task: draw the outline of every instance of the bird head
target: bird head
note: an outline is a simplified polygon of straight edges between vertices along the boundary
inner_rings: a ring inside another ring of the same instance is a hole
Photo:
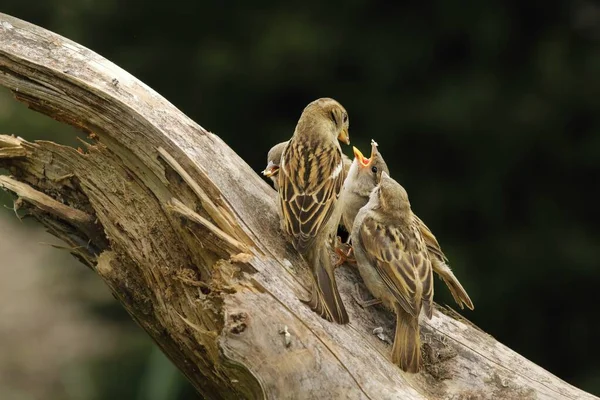
[[[384,171],[381,176],[381,179],[378,186],[374,191],[373,194],[377,196],[380,205],[383,210],[390,213],[404,213],[410,210],[410,204],[407,193],[403,186],[390,177],[388,173]]]
[[[301,119],[306,118],[318,118],[325,124],[329,127],[328,131],[332,133],[338,140],[348,145],[350,144],[349,131],[349,119],[348,114],[344,107],[338,102],[331,98],[320,98],[308,104],[304,110]]]
[[[266,168],[261,172],[265,177],[272,178],[276,177],[279,170],[282,155],[286,145],[287,145],[288,141],[286,141],[276,145],[270,149],[268,153],[267,158],[268,163]]]

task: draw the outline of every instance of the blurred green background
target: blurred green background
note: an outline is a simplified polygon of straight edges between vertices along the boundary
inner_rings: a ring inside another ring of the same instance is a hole
[[[269,146],[290,136],[303,107],[314,98],[326,96],[339,100],[349,112],[352,143],[367,152],[370,139],[376,139],[394,177],[408,189],[414,209],[437,236],[454,269],[477,307],[464,315],[500,341],[574,385],[600,396],[600,353],[595,342],[600,335],[598,312],[600,221],[596,189],[600,174],[600,6],[590,1],[546,2],[535,5],[517,1],[460,2],[451,0],[407,4],[364,0],[283,2],[257,0],[250,2],[71,0],[47,0],[33,3],[21,0],[2,0],[0,10],[57,32],[105,56],[155,89],[205,128],[223,137],[257,172],[263,169]],[[19,223],[11,210],[0,210],[0,237],[9,256],[1,261],[1,274],[22,275],[26,265],[30,274],[44,274],[0,304],[0,347],[14,352],[0,351],[0,398],[5,399],[129,399],[178,400],[195,398],[190,387],[121,310],[96,278],[64,254],[40,242],[57,242],[30,223]],[[30,139],[44,138],[72,144],[76,131],[23,108],[4,89],[0,93],[0,130]],[[57,354],[33,353],[30,341],[19,347],[13,342],[27,334],[15,334],[22,321],[38,337],[35,341],[41,350],[68,336]],[[75,303],[78,311],[59,317],[63,328],[51,338],[45,332],[58,318],[35,325],[32,320]],[[436,301],[455,306],[447,291],[436,278]],[[22,261],[14,248],[25,245],[41,255]],[[41,300],[31,296],[32,287],[47,295]],[[29,315],[14,304],[30,304]],[[2,201],[10,208],[12,200],[3,194]]]

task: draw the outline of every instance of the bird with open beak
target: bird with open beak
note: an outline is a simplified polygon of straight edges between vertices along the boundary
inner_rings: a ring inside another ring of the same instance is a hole
[[[354,147],[355,158],[352,163],[345,182],[342,196],[343,202],[342,223],[349,232],[352,230],[354,220],[360,209],[367,204],[370,194],[377,185],[383,172],[389,174],[389,170],[379,150],[376,142],[371,140],[371,157],[366,159],[358,149]],[[474,306],[469,296],[448,265],[448,260],[432,232],[416,214],[412,213],[415,223],[424,239],[433,267],[434,272],[440,276],[450,290],[452,296],[462,310],[465,306],[472,310]],[[348,245],[337,244],[336,252],[339,257],[338,265],[351,258],[351,249]]]
[[[309,103],[302,112],[293,135],[283,150],[278,170],[279,206],[282,228],[294,247],[307,261],[311,270],[313,281],[309,303],[311,308],[325,319],[342,324],[349,322],[349,318],[339,293],[329,252],[332,241],[336,234],[341,215],[339,199],[345,177],[340,141],[349,144],[349,123],[348,114],[341,104],[330,98],[322,98]]]
[[[380,179],[382,173],[386,171],[389,175],[389,170],[383,158],[378,151],[378,144],[373,140],[371,140],[371,153],[369,158],[364,157],[358,148],[353,147],[354,155],[355,156],[350,168],[344,185],[342,197],[344,206],[342,213],[342,222],[347,231],[351,232],[354,220],[358,212],[368,201],[370,194]]]
[[[403,187],[383,172],[378,187],[373,190],[367,203],[357,214],[351,233],[353,246],[359,272],[370,292],[388,308],[396,313],[396,329],[392,352],[392,361],[404,371],[414,373],[419,371],[422,363],[421,359],[419,325],[418,320],[422,309],[428,318],[432,318],[433,286],[432,268],[425,242],[414,219],[407,193]]]
[[[277,144],[270,149],[267,156],[267,166],[262,172],[263,175],[271,180],[276,191],[279,189],[278,182],[278,177],[279,167],[284,148],[288,144],[288,140]]]

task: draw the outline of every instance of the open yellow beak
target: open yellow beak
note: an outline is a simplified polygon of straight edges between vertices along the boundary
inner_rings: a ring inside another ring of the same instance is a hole
[[[278,170],[279,170],[279,166],[274,164],[272,161],[269,161],[269,162],[266,168],[262,172],[263,175],[269,178],[277,174]]]
[[[338,137],[338,140],[348,145],[350,145],[350,142],[349,133],[347,129],[348,128],[343,128],[340,133]]]
[[[369,158],[365,158],[363,154],[360,151],[360,150],[353,146],[353,150],[355,158],[358,160],[361,166],[367,166],[370,164],[370,160]]]

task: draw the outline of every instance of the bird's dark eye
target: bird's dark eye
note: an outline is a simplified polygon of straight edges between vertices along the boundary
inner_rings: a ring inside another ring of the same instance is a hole
[[[343,121],[345,124],[348,120],[348,116],[345,112],[343,115]]]
[[[373,173],[377,173],[378,172],[378,168],[375,166],[374,165],[371,169],[371,170]]]

